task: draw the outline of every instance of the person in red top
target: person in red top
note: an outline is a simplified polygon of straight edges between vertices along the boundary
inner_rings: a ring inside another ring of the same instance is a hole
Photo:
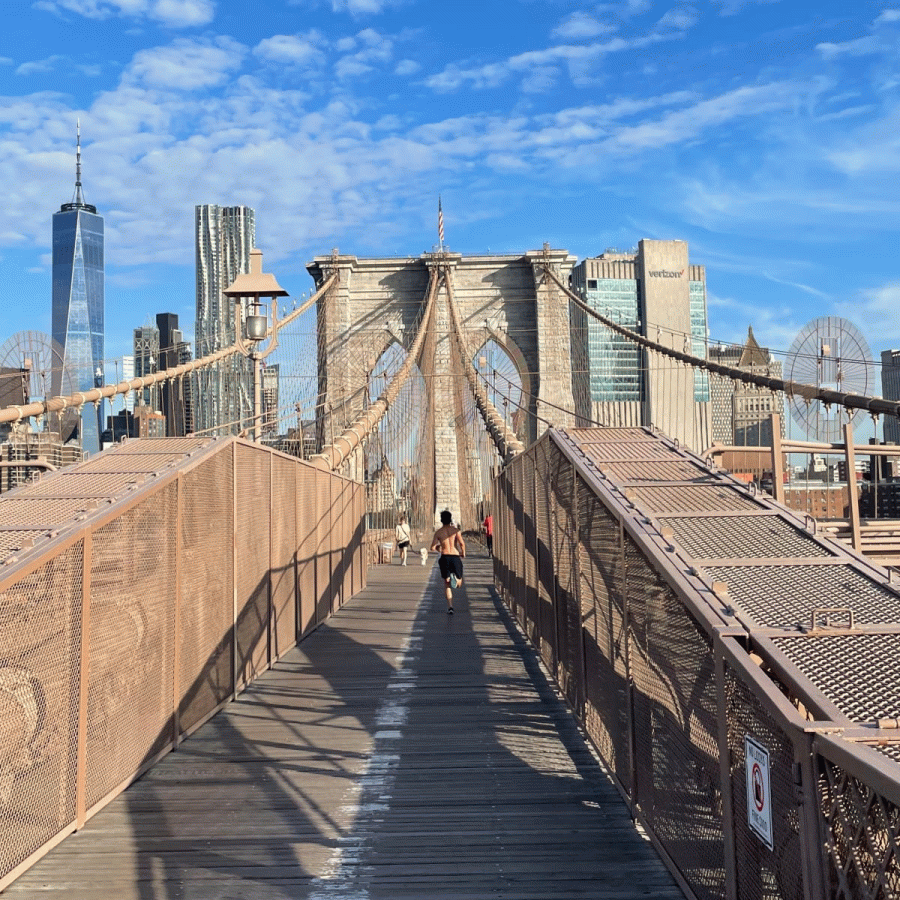
[[[493,519],[491,514],[488,514],[485,518],[482,527],[486,541],[486,545],[489,556],[493,555],[492,551],[493,543]]]

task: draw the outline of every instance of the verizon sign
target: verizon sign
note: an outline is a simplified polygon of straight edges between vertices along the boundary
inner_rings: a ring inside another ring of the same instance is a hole
[[[663,278],[679,278],[684,274],[685,268],[679,271],[671,270],[666,270],[654,270],[648,272],[649,276]]]

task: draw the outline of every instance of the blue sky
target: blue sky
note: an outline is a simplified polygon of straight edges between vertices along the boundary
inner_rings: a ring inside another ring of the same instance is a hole
[[[517,0],[438,3],[410,0],[8,0],[0,33],[0,183],[4,192],[0,236],[0,343],[21,329],[50,330],[50,217],[73,194],[75,120],[81,119],[85,199],[106,217],[107,356],[130,353],[131,330],[159,311],[177,312],[190,337],[194,318],[193,208],[196,203],[248,204],[256,208],[258,245],[265,251],[265,265],[295,297],[312,287],[304,263],[335,248],[360,256],[419,255],[435,243],[437,196],[442,195],[447,243],[457,253],[520,252],[550,243],[582,258],[651,238],[687,240],[693,262],[707,266],[711,337],[722,341],[743,339],[749,324],[762,344],[786,350],[804,323],[820,315],[842,315],[857,323],[874,352],[900,345],[897,225],[900,204],[900,6],[861,0],[704,0],[700,2]]]

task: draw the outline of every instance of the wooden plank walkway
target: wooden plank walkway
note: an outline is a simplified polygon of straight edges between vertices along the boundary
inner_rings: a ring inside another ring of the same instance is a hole
[[[290,898],[313,900],[486,900],[560,900],[566,898],[681,900],[682,895],[646,840],[637,833],[616,790],[585,745],[566,708],[547,683],[531,651],[491,592],[489,560],[482,556],[466,560],[467,584],[457,591],[455,615],[448,617],[435,566],[379,566],[370,570],[369,587],[179,748],[5,891],[4,899],[64,897],[68,900],[279,900]]]

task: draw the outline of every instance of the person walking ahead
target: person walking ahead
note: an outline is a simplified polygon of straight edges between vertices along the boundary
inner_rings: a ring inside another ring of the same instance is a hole
[[[452,525],[452,514],[447,510],[443,510],[440,515],[442,527],[435,532],[431,547],[431,551],[438,551],[440,555],[438,562],[441,576],[445,581],[445,594],[448,606],[447,613],[453,614],[453,597],[452,590],[463,583],[463,569],[462,560],[465,556],[466,551],[465,544],[459,529]]]
[[[405,515],[401,515],[400,520],[395,530],[395,536],[398,548],[400,552],[402,566],[407,566],[407,555],[411,537],[410,528],[406,520]]]

